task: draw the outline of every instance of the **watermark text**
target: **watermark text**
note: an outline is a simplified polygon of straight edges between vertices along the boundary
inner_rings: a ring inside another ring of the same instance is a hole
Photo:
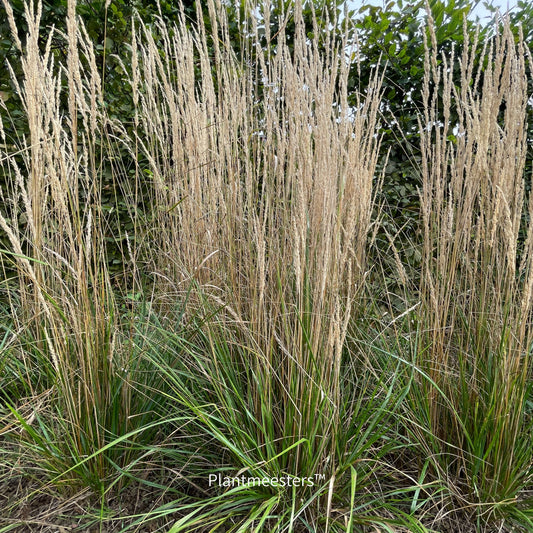
[[[316,484],[324,481],[325,476],[319,473],[309,477],[296,477],[287,475],[276,477],[251,477],[243,475],[239,476],[223,476],[220,474],[209,474],[208,480],[210,487],[216,485],[222,487],[230,487],[249,486],[254,487],[261,486],[265,487],[269,486],[274,487],[312,487]]]

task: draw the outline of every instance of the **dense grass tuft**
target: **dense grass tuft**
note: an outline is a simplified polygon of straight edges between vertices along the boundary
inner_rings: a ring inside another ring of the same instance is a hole
[[[183,12],[174,28],[132,21],[131,56],[121,59],[125,84],[130,88],[133,123],[109,118],[105,110],[105,90],[90,42],[69,1],[65,61],[59,61],[49,40],[38,35],[41,4],[27,6],[28,34],[22,45],[11,16],[14,44],[19,50],[24,79],[13,79],[29,132],[0,156],[0,166],[7,181],[0,210],[3,317],[0,334],[0,465],[3,529],[48,530],[75,523],[79,530],[284,532],[449,531],[530,531],[533,527],[531,492],[533,468],[531,391],[533,207],[525,182],[527,82],[526,47],[504,24],[487,43],[467,43],[461,58],[439,53],[429,19],[423,113],[419,118],[422,139],[420,241],[408,236],[421,255],[420,276],[410,279],[395,244],[403,239],[381,228],[381,208],[376,202],[383,177],[378,175],[380,93],[384,74],[377,72],[352,105],[348,105],[349,34],[305,35],[300,3],[293,5],[294,40],[280,30],[273,53],[258,53],[262,22],[251,13],[248,34],[235,54],[223,8],[209,1],[209,24],[188,29]],[[111,235],[118,226],[102,189],[110,172],[130,214],[127,233]],[[127,272],[115,280],[109,257],[110,238],[122,249]],[[374,241],[378,233],[389,238],[391,257],[381,258]],[[405,295],[387,294],[387,279],[398,274]],[[484,71],[473,71],[475,54],[482,54]],[[48,498],[50,509],[37,510],[37,496]]]

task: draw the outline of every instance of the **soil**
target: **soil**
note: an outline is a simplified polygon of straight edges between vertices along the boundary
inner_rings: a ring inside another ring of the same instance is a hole
[[[44,485],[40,480],[33,481],[19,477],[0,476],[0,529],[13,526],[2,530],[18,533],[115,533],[134,523],[133,516],[149,512],[163,504],[172,501],[172,498],[161,496],[161,490],[142,484],[131,484],[106,502],[106,506],[103,510],[94,495],[86,491],[70,496],[62,495],[52,487]],[[172,520],[160,520],[132,527],[129,531],[147,533],[167,530],[170,523],[176,520],[175,515]],[[105,516],[104,521],[100,520],[100,516]]]

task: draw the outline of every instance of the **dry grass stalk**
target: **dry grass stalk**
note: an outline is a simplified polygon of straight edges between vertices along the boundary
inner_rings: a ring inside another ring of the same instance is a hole
[[[526,54],[524,42],[520,39],[516,45],[508,23],[480,52],[479,42],[468,43],[467,33],[461,59],[437,55],[432,25],[430,31],[434,49],[426,48],[426,76],[424,84],[425,118],[421,125],[423,158],[422,216],[424,237],[422,292],[425,344],[429,349],[421,362],[434,382],[449,397],[450,405],[443,401],[435,386],[428,385],[431,430],[435,436],[451,443],[450,453],[455,456],[463,449],[464,455],[455,462],[455,475],[472,471],[471,442],[477,431],[485,431],[487,454],[483,459],[486,478],[494,497],[510,476],[514,462],[514,444],[520,431],[532,336],[531,328],[533,237],[533,227],[523,221],[524,203],[531,217],[533,202],[525,197],[523,176],[527,148],[525,122],[527,101]],[[476,72],[474,67],[478,54],[486,69]],[[457,111],[458,121],[454,124],[451,118],[452,106]],[[460,79],[456,80],[454,72],[457,61],[460,67]],[[444,120],[439,119],[439,107],[444,110]]]
[[[214,301],[227,304],[227,320],[247,331],[259,355],[251,362],[271,385],[270,392],[302,413],[302,420],[279,421],[292,425],[294,438],[306,432],[301,425],[316,417],[305,409],[316,409],[305,398],[316,388],[331,407],[331,423],[338,423],[339,377],[346,328],[365,277],[365,261],[375,191],[373,185],[379,145],[376,133],[381,81],[377,74],[355,108],[348,105],[347,88],[349,66],[342,51],[328,34],[320,44],[317,37],[310,43],[304,33],[300,3],[295,4],[296,33],[292,51],[281,29],[277,39],[277,52],[266,58],[259,54],[252,66],[235,58],[223,11],[210,3],[214,58],[209,57],[208,38],[202,23],[193,33],[182,19],[171,34],[162,26],[157,44],[147,28],[134,54],[135,70],[130,79],[138,106],[140,133],[137,144],[149,162],[150,185],[154,210],[149,242],[154,269],[167,285],[185,291],[193,278]]]
[[[21,47],[24,78],[16,87],[28,119],[29,133],[19,154],[8,157],[11,180],[10,198],[0,213],[0,225],[9,237],[19,275],[20,308],[13,300],[12,315],[16,323],[16,328],[37,341],[37,348],[51,359],[57,375],[57,388],[64,412],[73,427],[72,441],[80,458],[104,445],[105,439],[99,419],[104,416],[111,399],[110,387],[114,370],[115,307],[107,273],[96,155],[97,126],[103,119],[99,111],[99,103],[102,99],[100,81],[91,46],[75,18],[75,4],[69,1],[67,39],[69,47],[67,71],[69,113],[63,118],[61,99],[63,88],[51,51],[52,33],[43,52],[39,50],[40,2],[35,9],[33,2],[26,6],[28,33],[25,44]],[[103,470],[103,456],[94,459]],[[8,8],[11,26],[16,25]]]

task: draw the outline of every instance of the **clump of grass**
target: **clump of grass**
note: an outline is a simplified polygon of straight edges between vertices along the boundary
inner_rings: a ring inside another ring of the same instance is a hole
[[[225,304],[228,320],[247,329],[267,357],[266,375],[275,367],[291,382],[291,369],[301,365],[311,377],[320,376],[325,396],[338,405],[339,373],[347,325],[364,282],[366,249],[371,227],[374,176],[378,150],[376,131],[380,79],[376,77],[354,109],[347,104],[347,79],[349,67],[341,51],[328,36],[324,50],[319,50],[319,39],[307,44],[299,7],[295,7],[296,39],[292,53],[282,33],[278,38],[277,53],[267,60],[259,55],[254,70],[234,57],[224,17],[211,5],[215,59],[210,62],[204,28],[192,33],[182,23],[171,34],[163,27],[157,44],[148,30],[132,61],[134,69],[131,81],[137,100],[141,132],[137,143],[149,163],[153,200],[156,210],[150,235],[151,259],[159,277],[181,288],[195,279],[215,303]]]
[[[309,40],[305,34],[300,3],[294,5],[295,39],[292,49],[282,29],[276,37],[276,53],[250,55],[259,42],[259,21],[250,15],[250,46],[241,59],[234,55],[224,11],[209,3],[211,36],[200,21],[197,29],[188,29],[183,18],[173,30],[161,25],[156,32],[141,25],[142,36],[135,35],[130,75],[138,134],[131,152],[147,163],[136,174],[147,177],[153,207],[146,219],[147,246],[138,253],[154,270],[160,310],[169,310],[173,299],[188,300],[186,314],[212,316],[200,328],[201,343],[181,351],[179,370],[161,363],[160,373],[173,391],[177,409],[191,414],[190,430],[208,442],[199,445],[207,462],[203,475],[217,471],[262,478],[292,476],[321,480],[319,488],[298,491],[240,488],[214,500],[223,520],[237,517],[275,529],[286,523],[326,529],[350,516],[350,486],[371,487],[371,469],[380,469],[387,420],[403,389],[391,393],[392,384],[367,376],[360,350],[346,348],[347,327],[362,308],[367,249],[372,236],[376,165],[379,152],[377,129],[381,79],[377,73],[355,107],[348,104],[347,36],[338,45],[330,34]],[[372,511],[361,503],[360,514],[371,523]],[[202,505],[220,488],[211,486]],[[190,475],[202,477],[198,468]],[[381,518],[391,518],[388,509]]]
[[[417,381],[412,406],[417,422],[416,433],[441,478],[456,498],[453,506],[475,516],[480,524],[496,519],[518,517],[521,523],[532,524],[523,511],[531,506],[521,502],[523,492],[531,483],[533,471],[532,429],[525,412],[530,377],[532,336],[531,320],[533,279],[533,228],[530,223],[533,201],[525,192],[524,168],[527,146],[525,122],[527,101],[526,46],[520,37],[516,42],[507,22],[492,39],[480,45],[477,41],[469,44],[467,34],[461,58],[439,55],[431,23],[429,29],[432,45],[426,48],[426,74],[423,89],[425,109],[420,127],[422,138],[422,200],[423,248],[420,321],[417,362],[426,377]],[[475,59],[479,54],[483,69],[474,70]],[[457,113],[457,124],[451,120],[452,104]],[[444,109],[444,121],[438,119],[438,109]],[[457,63],[460,75],[455,77]]]
[[[110,431],[124,431],[128,418],[127,387],[120,374],[128,359],[118,346],[116,305],[108,274],[103,230],[105,223],[101,198],[100,158],[105,147],[105,117],[101,112],[103,98],[100,79],[91,43],[76,19],[74,1],[68,4],[67,35],[68,59],[66,65],[56,65],[52,48],[53,31],[49,35],[43,50],[39,48],[39,23],[42,5],[32,3],[25,5],[28,31],[24,44],[19,41],[9,4],[4,2],[21,59],[23,79],[13,81],[27,120],[28,134],[19,140],[18,150],[2,159],[9,186],[8,197],[0,213],[0,225],[12,249],[2,251],[3,268],[15,270],[18,288],[8,287],[12,328],[17,340],[8,353],[23,366],[48,377],[40,386],[48,391],[48,401],[28,415],[20,410],[16,397],[9,401],[12,414],[22,428],[22,438],[47,464],[47,469],[57,475],[69,470],[69,484],[87,484],[99,490],[111,468],[103,454],[92,455],[108,442]],[[72,472],[70,468],[89,456],[94,456]]]

